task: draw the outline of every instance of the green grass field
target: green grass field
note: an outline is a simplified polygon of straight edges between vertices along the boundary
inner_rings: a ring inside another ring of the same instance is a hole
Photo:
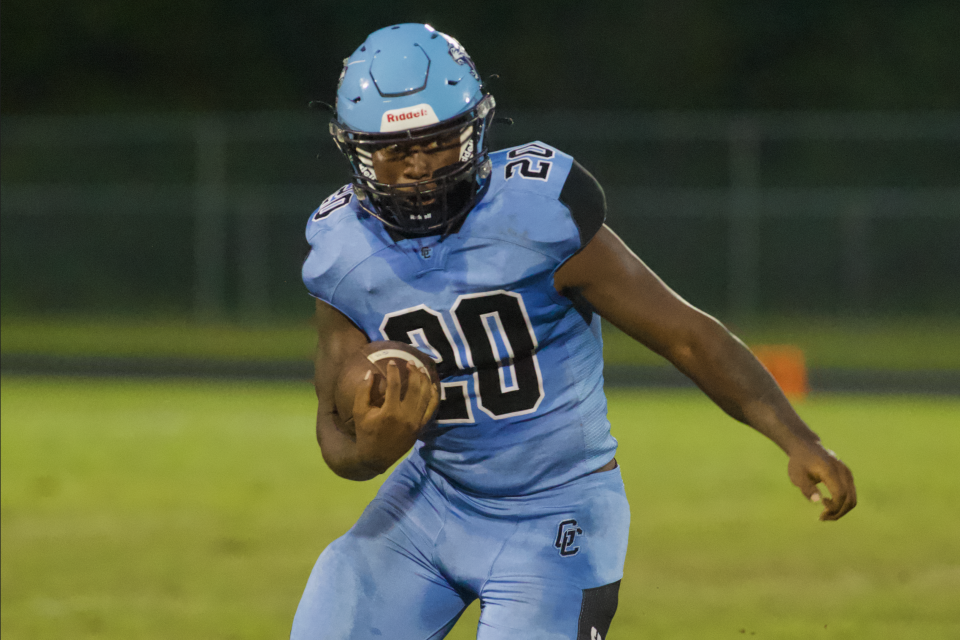
[[[313,397],[309,383],[237,383],[194,381],[47,379],[5,376],[2,381],[2,603],[3,640],[30,638],[284,638],[312,563],[325,545],[348,528],[374,493],[379,482],[353,483],[336,478],[324,467],[312,434]],[[729,419],[695,392],[618,392],[611,395],[611,416],[632,511],[631,539],[618,614],[608,637],[653,639],[756,638],[945,639],[960,636],[960,398],[935,398],[813,396],[798,409],[852,468],[858,481],[861,505],[840,523],[818,523],[817,512],[786,480],[785,455],[761,437]],[[473,638],[478,612],[473,605],[450,637]]]

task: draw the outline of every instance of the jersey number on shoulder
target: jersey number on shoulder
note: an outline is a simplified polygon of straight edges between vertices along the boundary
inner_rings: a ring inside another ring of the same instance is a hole
[[[353,184],[348,184],[343,187],[323,201],[313,217],[312,221],[318,221],[328,216],[335,211],[349,204],[353,197]]]
[[[485,293],[461,295],[450,310],[459,339],[465,348],[468,368],[475,369],[473,374],[478,408],[495,420],[535,412],[544,396],[542,377],[536,353],[537,341],[521,296],[516,293],[500,290]],[[441,378],[465,368],[458,348],[442,314],[423,305],[388,314],[381,325],[381,333],[385,339],[406,342],[424,350],[435,359]],[[441,383],[441,401],[436,422],[443,424],[474,423],[472,407],[468,397],[466,381]]]
[[[505,179],[509,180],[518,174],[521,178],[547,181],[553,163],[547,160],[556,154],[553,150],[535,143],[531,143],[509,151],[506,156],[512,160],[505,165]]]

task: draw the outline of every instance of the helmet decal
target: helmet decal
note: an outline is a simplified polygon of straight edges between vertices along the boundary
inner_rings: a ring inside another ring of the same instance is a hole
[[[474,143],[472,135],[474,129],[472,125],[470,125],[461,132],[460,139],[461,147],[459,159],[460,162],[468,162],[472,160],[474,155]]]
[[[447,41],[449,54],[458,65],[467,65],[471,74],[475,79],[479,80],[479,75],[477,74],[475,65],[472,60],[458,40],[446,34],[442,34]]]
[[[407,130],[435,124],[440,122],[431,105],[426,102],[412,107],[387,110],[383,113],[380,128],[380,132],[390,132]]]
[[[344,78],[347,72],[349,58],[344,58],[343,63],[343,67],[340,74],[337,85],[337,91],[339,91],[343,83]]]
[[[357,167],[361,175],[371,180],[375,180],[376,178],[375,170],[373,164],[372,153],[368,150],[361,148],[357,148],[356,150],[358,162]]]

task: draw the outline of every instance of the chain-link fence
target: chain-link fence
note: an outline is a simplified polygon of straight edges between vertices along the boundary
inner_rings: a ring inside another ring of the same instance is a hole
[[[514,113],[512,127],[498,125],[492,136],[497,148],[540,139],[571,153],[600,179],[608,194],[610,225],[671,285],[697,305],[721,314],[870,312],[959,313],[960,302],[960,113],[916,114]],[[91,117],[3,117],[2,132],[2,299],[3,312],[192,313],[202,317],[257,317],[309,313],[310,304],[298,276],[305,249],[302,233],[309,211],[346,180],[345,164],[327,138],[324,118],[314,113],[263,113],[242,115]]]

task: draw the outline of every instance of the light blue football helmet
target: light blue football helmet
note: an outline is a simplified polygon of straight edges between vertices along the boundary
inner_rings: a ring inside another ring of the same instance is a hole
[[[494,115],[495,100],[485,89],[472,61],[458,41],[424,24],[400,24],[375,31],[344,63],[338,86],[335,116],[329,131],[353,168],[354,192],[363,208],[393,230],[407,234],[447,233],[470,211],[489,183],[490,169],[486,131]],[[459,135],[460,148],[459,162],[436,172],[427,179],[400,188],[378,180],[373,167],[372,154],[387,145],[419,143],[453,134]]]

